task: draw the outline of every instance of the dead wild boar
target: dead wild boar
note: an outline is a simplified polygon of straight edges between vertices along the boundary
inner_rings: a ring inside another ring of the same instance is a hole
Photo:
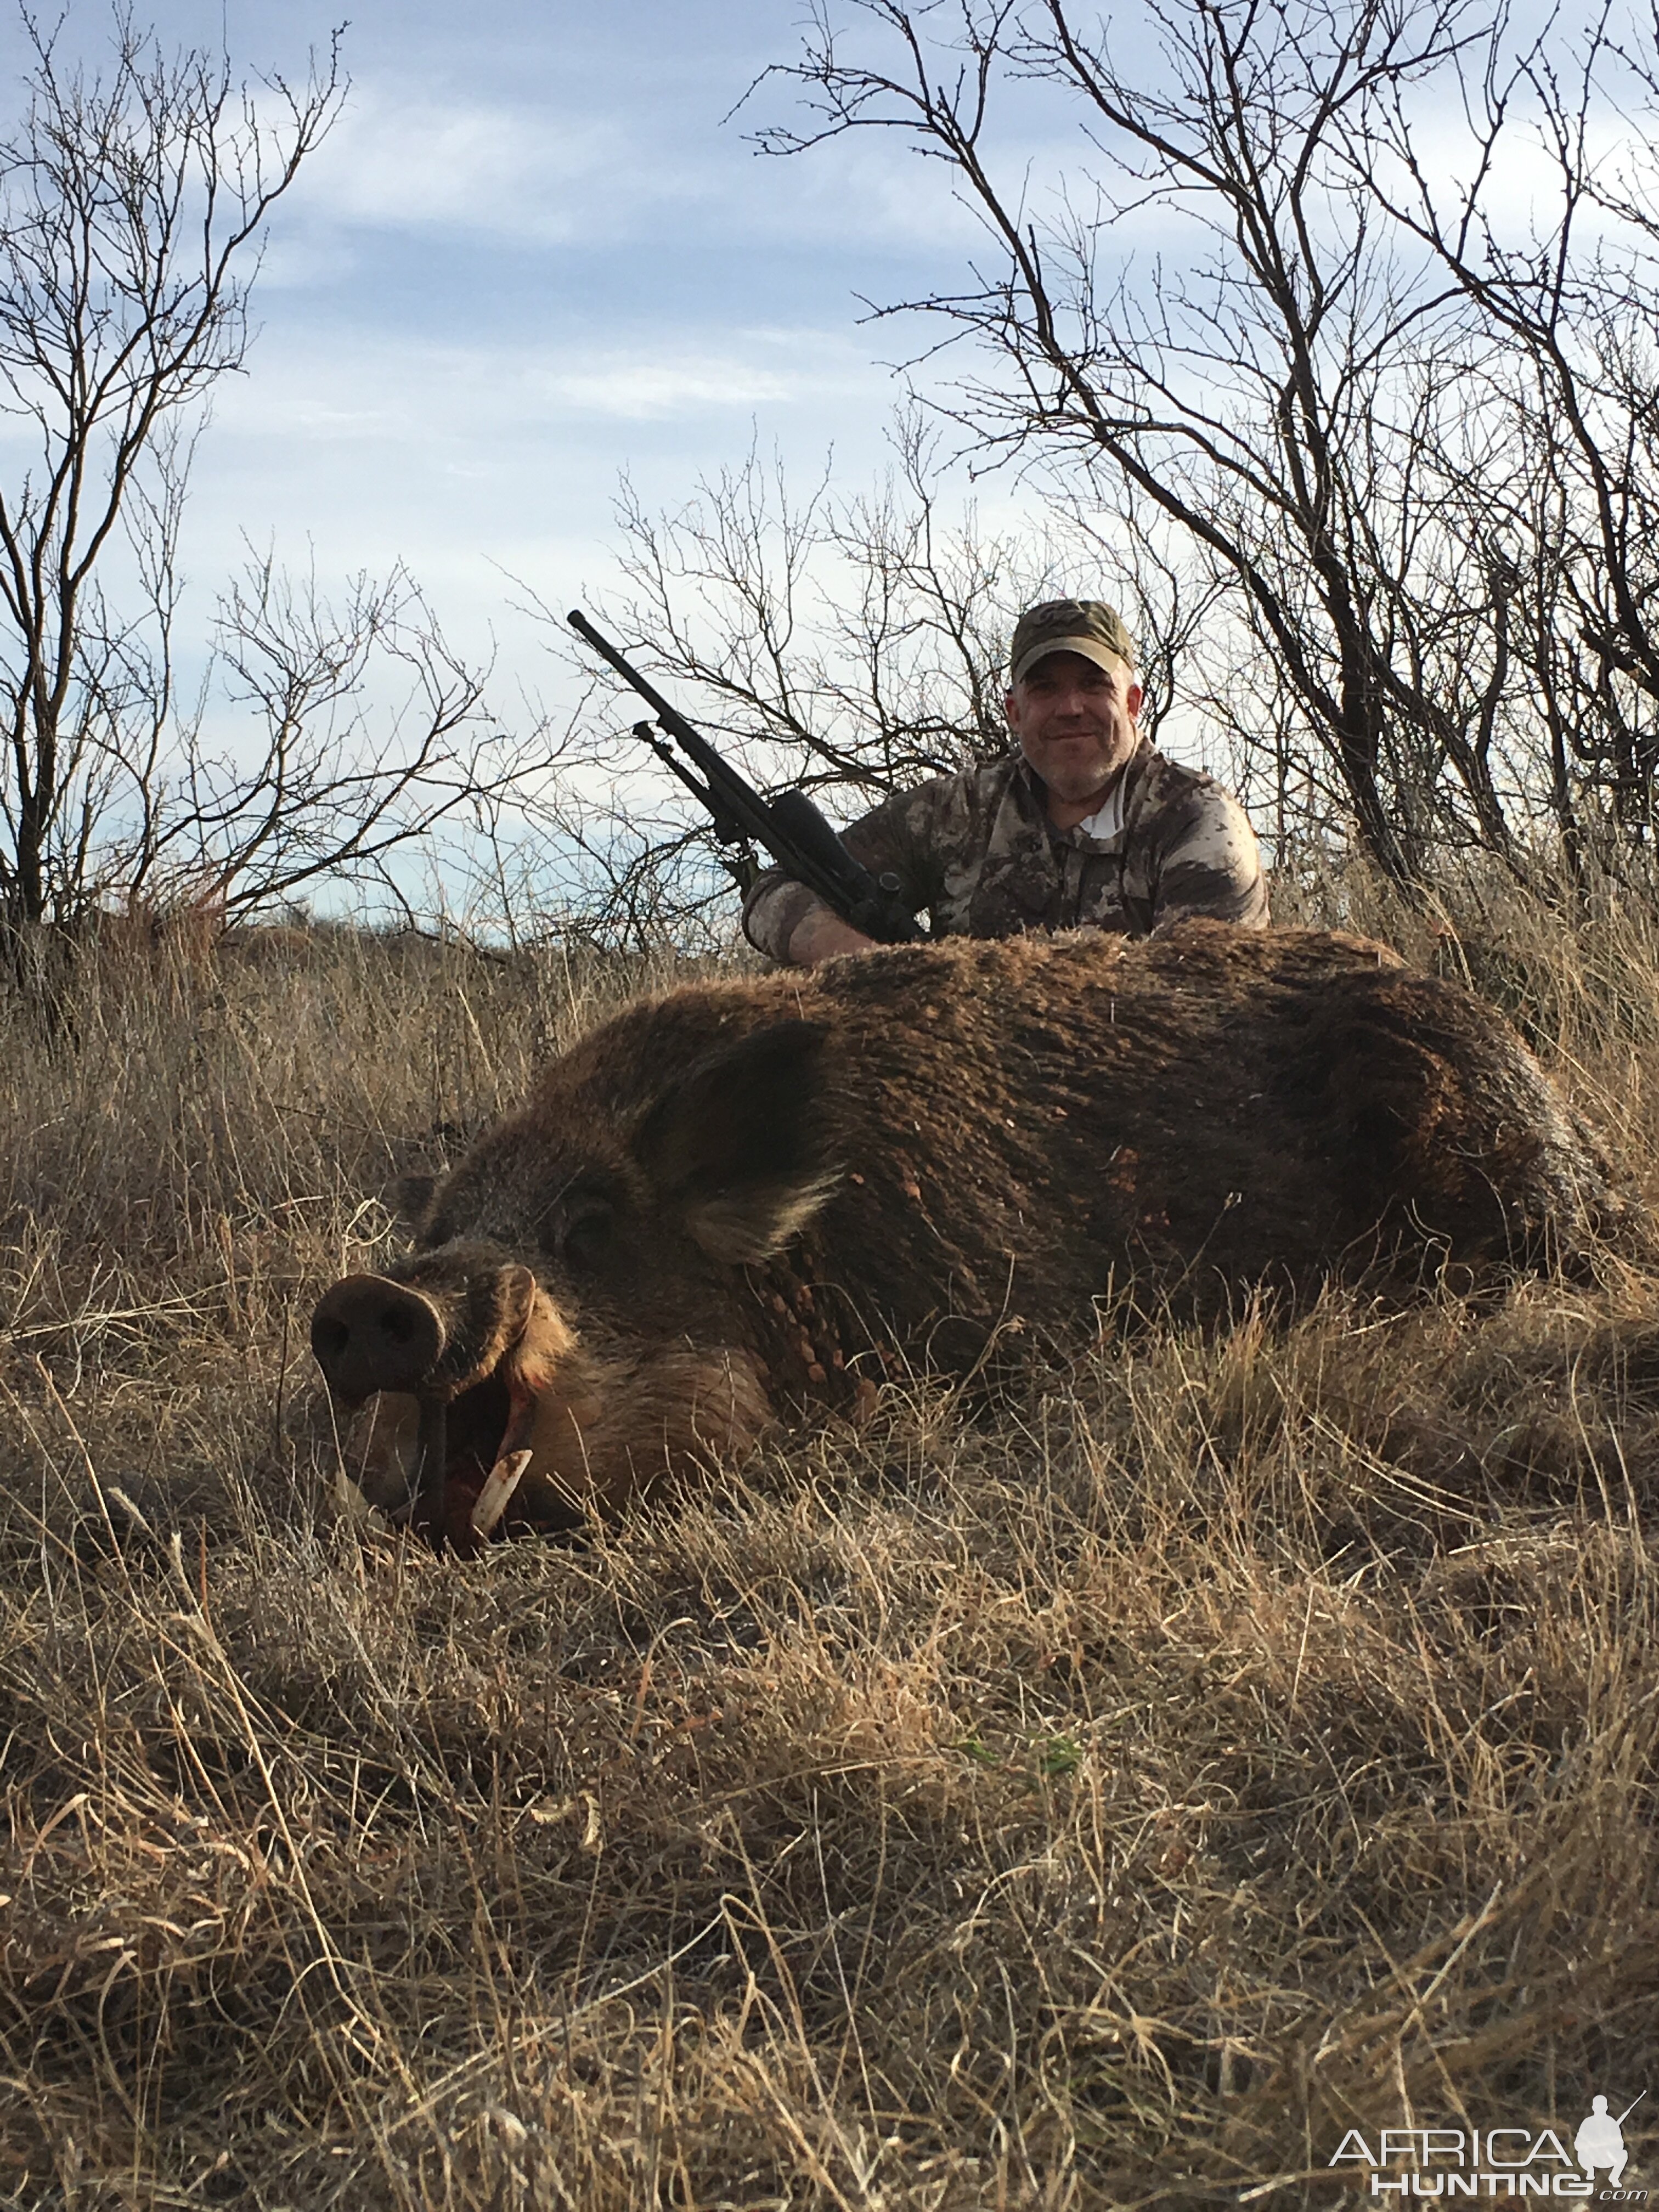
[[[1612,1205],[1604,1162],[1586,1131],[1502,1018],[1465,991],[1414,973],[1375,944],[1316,932],[1259,933],[1198,921],[1145,944],[1097,933],[896,948],[801,972],[698,985],[626,1008],[545,1068],[525,1104],[488,1130],[431,1193],[411,1253],[385,1273],[337,1282],[316,1307],[311,1340],[336,1405],[370,1412],[361,1481],[373,1503],[465,1550],[489,1527],[570,1527],[708,1457],[744,1448],[774,1419],[811,1402],[851,1406],[900,1360],[966,1373],[1012,1326],[1060,1335],[1088,1324],[1092,1298],[1128,1282],[1182,1310],[1217,1313],[1245,1285],[1306,1293],[1335,1270],[1413,1278],[1582,1252]]]

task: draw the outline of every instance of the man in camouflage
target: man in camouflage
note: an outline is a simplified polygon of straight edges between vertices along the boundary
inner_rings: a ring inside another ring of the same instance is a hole
[[[992,937],[1085,926],[1140,937],[1186,915],[1206,915],[1265,928],[1269,909],[1255,836],[1238,801],[1207,776],[1166,760],[1137,729],[1141,696],[1131,635],[1115,611],[1102,603],[1066,600],[1036,606],[1022,616],[1014,633],[1006,712],[1018,745],[994,763],[935,779],[888,799],[844,832],[845,846],[872,875],[890,877],[911,912],[930,911],[935,933]],[[805,889],[775,869],[760,875],[744,903],[744,927],[752,944],[775,959],[804,966],[873,945]]]

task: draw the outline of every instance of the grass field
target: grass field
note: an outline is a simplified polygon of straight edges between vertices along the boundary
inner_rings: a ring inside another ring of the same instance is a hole
[[[210,948],[116,937],[81,972],[64,1031],[0,1014],[3,1423],[0,2203],[29,2207],[863,2208],[919,2212],[967,2208],[1370,2203],[1363,2166],[1328,2165],[1350,2126],[1576,2127],[1598,2091],[1632,2115],[1631,2185],[1659,2184],[1659,1889],[1653,1845],[1659,1702],[1659,1279],[1611,1261],[1599,1286],[1526,1280],[1479,1312],[1447,1300],[1392,1313],[1334,1295],[1293,1324],[1255,1314],[1229,1334],[1107,1336],[992,1425],[921,1379],[859,1433],[811,1433],[577,1549],[520,1545],[459,1565],[374,1534],[342,1513],[305,1338],[317,1291],[390,1249],[380,1193],[514,1098],[536,1061],[656,972],[551,957],[515,964],[341,933]],[[1352,894],[1340,913],[1490,994],[1519,1021],[1650,1200],[1659,1100],[1659,909],[1606,897],[1577,926],[1485,884],[1425,920]],[[1330,892],[1279,900],[1325,919]]]

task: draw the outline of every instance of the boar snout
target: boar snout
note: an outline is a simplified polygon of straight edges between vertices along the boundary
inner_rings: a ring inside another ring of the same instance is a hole
[[[417,1292],[379,1275],[356,1274],[342,1279],[324,1296],[314,1310],[311,1328],[311,1344],[332,1397],[343,1405],[354,1407],[380,1392],[420,1393],[438,1363],[446,1341],[442,1319],[432,1302]]]

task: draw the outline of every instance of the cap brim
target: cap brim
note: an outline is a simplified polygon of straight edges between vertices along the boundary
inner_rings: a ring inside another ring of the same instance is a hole
[[[1058,652],[1074,652],[1109,672],[1121,668],[1132,677],[1134,673],[1133,663],[1094,636],[1084,635],[1048,639],[1030,649],[1012,668],[1010,682],[1017,685],[1041,660]]]

